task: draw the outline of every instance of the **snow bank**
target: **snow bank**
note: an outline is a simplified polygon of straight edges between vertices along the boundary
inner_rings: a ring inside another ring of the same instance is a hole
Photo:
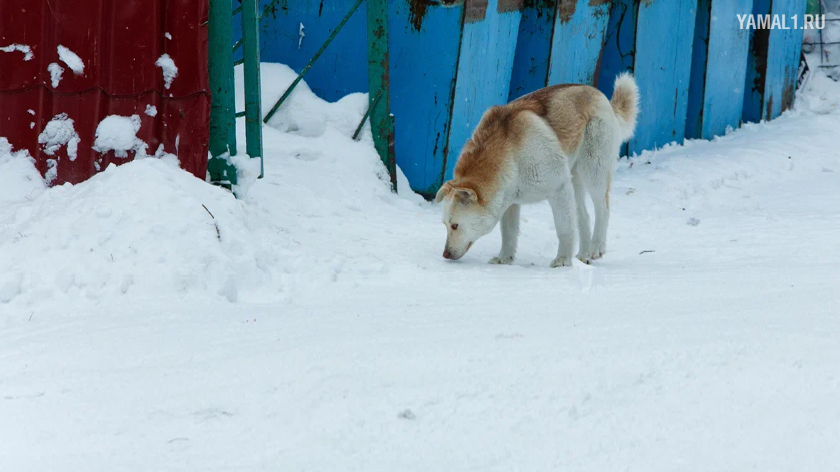
[[[28,201],[42,192],[46,187],[44,180],[34,166],[34,160],[26,150],[14,151],[12,147],[6,138],[0,136],[0,204],[20,203]]]
[[[178,74],[178,69],[174,62],[168,54],[164,54],[159,57],[155,63],[156,66],[161,68],[165,84],[164,84],[166,89],[170,88],[172,83]]]
[[[58,45],[57,49],[60,60],[64,62],[74,73],[76,75],[82,75],[84,71],[84,63],[78,55],[69,49],[62,45]]]
[[[98,124],[93,149],[100,153],[105,153],[113,150],[116,157],[123,158],[128,157],[127,151],[135,151],[138,155],[143,155],[148,145],[137,137],[136,134],[141,128],[141,121],[139,115],[133,115],[129,117],[117,115],[109,115]]]
[[[819,114],[827,114],[840,110],[840,82],[827,75],[828,69],[820,67],[819,51],[807,55],[806,59],[810,69],[810,76],[802,89],[797,91],[794,109],[798,112],[811,112]],[[840,21],[836,21],[837,26],[840,30]],[[835,76],[837,71],[833,71]]]
[[[29,185],[24,181],[36,175],[30,161],[19,157],[0,159],[0,168],[12,174],[6,178],[18,181],[18,188],[12,192],[3,187],[5,197],[26,194],[28,201],[0,209],[0,221],[8,222],[0,227],[0,292],[5,293],[5,300],[26,307],[59,306],[66,301],[77,307],[87,301],[113,300],[124,295],[143,297],[190,296],[217,297],[236,302],[240,288],[259,283],[260,274],[241,205],[228,191],[208,185],[182,170],[157,159],[143,159],[120,166],[110,166],[83,184],[60,186],[44,190],[43,182]]]
[[[50,74],[52,87],[55,88],[59,86],[64,70],[65,69],[58,64],[54,62],[48,65],[47,69]]]
[[[399,273],[413,278],[437,263],[443,236],[436,208],[411,192],[399,171],[400,194],[393,194],[367,128],[358,143],[350,138],[367,108],[367,96],[355,93],[333,104],[318,99],[303,82],[264,130],[265,179],[254,182],[260,161],[246,157],[244,120],[238,120],[238,156],[231,159],[241,170],[242,200],[234,200],[229,192],[208,185],[175,167],[177,158],[158,148],[154,158],[111,168],[85,183],[45,190],[28,158],[4,148],[2,197],[17,204],[0,208],[0,221],[6,222],[0,235],[0,273],[10,274],[16,295],[6,303],[29,308],[53,307],[76,300],[119,302],[144,298],[193,296],[243,302],[316,299],[332,286]],[[798,172],[816,172],[833,167],[824,159],[804,159],[805,154],[822,152],[830,140],[825,134],[836,122],[834,117],[798,110],[770,123],[749,126],[711,142],[694,141],[621,162],[614,187],[617,231],[620,235],[629,202],[642,200],[654,210],[676,205],[691,209],[693,202],[729,183],[747,180],[771,182]],[[111,116],[100,124],[95,145],[100,150],[144,149],[136,136],[140,126],[136,117]],[[296,76],[287,66],[263,64],[264,110],[269,108]],[[523,225],[540,243],[531,255],[524,249],[521,257],[536,264],[546,262],[557,240],[548,215],[544,226]],[[65,128],[59,116],[45,131],[44,147],[59,146],[72,140],[72,128]],[[715,225],[710,214],[679,212],[674,224],[700,231]],[[469,259],[489,259],[494,249],[496,235],[477,244]],[[238,109],[243,106],[241,67],[236,70]],[[685,224],[692,218],[703,222],[696,227]]]
[[[9,53],[17,51],[24,53],[24,61],[28,61],[32,60],[34,56],[31,50],[31,46],[20,44],[15,43],[4,47],[0,47],[0,52],[5,52]]]
[[[305,137],[319,137],[331,128],[346,134],[352,135],[367,109],[367,94],[358,93],[347,95],[335,103],[329,103],[316,96],[305,82],[302,80],[269,122],[270,126],[284,133],[290,133]],[[286,65],[271,63],[263,63],[261,71],[262,99],[263,113],[267,113],[297,77],[297,73]],[[236,105],[238,110],[244,109],[244,81],[243,68],[238,65],[235,69],[236,93]]]

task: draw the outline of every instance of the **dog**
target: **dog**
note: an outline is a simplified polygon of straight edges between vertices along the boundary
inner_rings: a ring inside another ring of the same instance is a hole
[[[621,145],[634,135],[639,107],[638,85],[629,73],[616,77],[613,97],[609,101],[601,91],[587,85],[569,84],[550,86],[536,91],[504,105],[491,107],[483,116],[471,138],[465,144],[454,170],[454,178],[444,183],[436,195],[436,202],[442,202],[442,220],[448,230],[443,258],[454,260],[461,259],[478,239],[489,234],[501,220],[502,246],[498,256],[490,260],[490,264],[510,264],[514,261],[519,231],[520,205],[549,200],[560,245],[551,267],[571,266],[576,240],[575,225],[579,239],[578,259],[587,264],[605,255],[610,210],[609,191]],[[585,202],[587,192],[593,201],[595,213],[594,231],[590,234],[590,221]]]

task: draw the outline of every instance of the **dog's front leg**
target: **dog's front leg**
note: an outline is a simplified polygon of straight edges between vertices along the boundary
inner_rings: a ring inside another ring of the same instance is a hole
[[[499,255],[493,258],[488,262],[491,264],[511,264],[514,259],[518,241],[520,214],[520,204],[513,204],[506,210],[501,219],[502,246]]]
[[[572,183],[569,178],[569,181],[563,183],[556,193],[549,200],[554,218],[556,230],[559,241],[558,253],[556,259],[551,263],[551,267],[572,266],[573,251],[576,245],[576,207]]]

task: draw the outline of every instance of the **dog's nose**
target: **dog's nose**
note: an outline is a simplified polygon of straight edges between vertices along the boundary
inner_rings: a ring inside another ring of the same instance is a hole
[[[451,259],[452,257],[452,255],[449,249],[445,249],[443,253],[443,257],[446,259]]]

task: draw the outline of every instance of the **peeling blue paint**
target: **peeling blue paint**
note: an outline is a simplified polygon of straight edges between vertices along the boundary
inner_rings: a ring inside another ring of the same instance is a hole
[[[555,19],[555,29],[552,41],[548,85],[574,83],[596,85],[597,72],[604,42],[604,38],[610,16],[610,2],[586,0],[567,0],[575,3],[573,8],[569,8],[570,11],[560,11]]]
[[[744,100],[744,86],[746,74],[749,39],[749,30],[742,29],[737,15],[749,14],[752,8],[753,0],[699,0],[695,35],[690,94],[686,130],[686,138],[699,138],[708,139],[724,134],[728,128],[737,129],[740,125]]]
[[[489,0],[484,20],[464,24],[452,114],[452,128],[450,132],[445,177],[450,179],[462,147],[469,138],[486,110],[491,106],[507,103],[521,15],[521,11],[498,12],[498,0]]]
[[[630,143],[629,152],[636,153],[661,147],[672,142],[682,143],[684,139],[689,86],[697,0],[643,0],[639,6],[636,34],[635,77],[640,89],[641,99],[640,114],[635,135]]]

